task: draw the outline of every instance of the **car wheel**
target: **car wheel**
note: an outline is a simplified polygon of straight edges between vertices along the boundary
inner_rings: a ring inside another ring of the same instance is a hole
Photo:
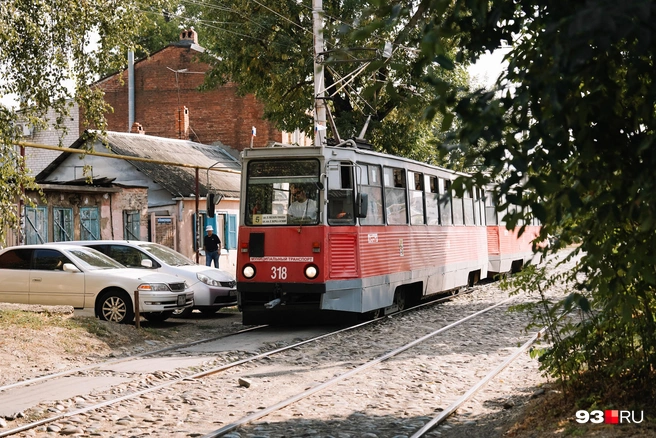
[[[187,308],[177,309],[172,312],[172,316],[174,317],[183,318],[187,318],[191,315],[193,311],[193,307],[185,307]]]
[[[134,318],[133,304],[128,294],[123,291],[115,290],[104,293],[97,302],[96,311],[96,315],[102,320],[126,324],[131,323]]]
[[[143,313],[142,316],[151,322],[162,322],[166,320],[173,315],[173,311],[166,311],[164,312],[155,312]]]

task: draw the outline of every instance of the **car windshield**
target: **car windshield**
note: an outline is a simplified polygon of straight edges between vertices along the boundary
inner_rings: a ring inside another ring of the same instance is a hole
[[[196,265],[193,261],[178,252],[160,244],[149,243],[147,244],[140,245],[140,247],[159,259],[167,265],[176,266]]]
[[[85,268],[89,270],[125,268],[126,267],[113,259],[98,251],[91,248],[82,248],[80,249],[75,249],[68,251],[73,255],[74,255]]]

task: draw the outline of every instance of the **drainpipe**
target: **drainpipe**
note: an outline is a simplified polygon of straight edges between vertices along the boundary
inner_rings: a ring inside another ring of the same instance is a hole
[[[135,120],[135,110],[134,71],[134,53],[131,49],[128,53],[128,120],[128,128],[127,132],[131,132],[132,126]]]
[[[199,207],[199,169],[200,168],[196,167],[195,172],[195,202],[196,220],[197,238],[196,263],[199,264],[200,254],[200,249],[202,249],[204,235],[204,231],[200,220]]]
[[[18,212],[19,221],[20,225],[20,230],[18,236],[18,245],[22,245],[25,244],[25,235],[26,231],[25,222],[25,210],[24,201],[26,190],[25,192],[25,188],[21,183],[21,193],[19,201]],[[24,163],[25,157],[25,146],[20,146],[21,166],[21,170],[23,174],[25,171],[25,167]]]

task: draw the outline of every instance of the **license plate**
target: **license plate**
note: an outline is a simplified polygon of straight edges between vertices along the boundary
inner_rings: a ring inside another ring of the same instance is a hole
[[[177,300],[177,305],[180,306],[184,306],[186,302],[186,295],[178,295]]]
[[[235,290],[230,290],[228,296],[233,297],[231,296],[235,296],[237,295],[237,291]]]

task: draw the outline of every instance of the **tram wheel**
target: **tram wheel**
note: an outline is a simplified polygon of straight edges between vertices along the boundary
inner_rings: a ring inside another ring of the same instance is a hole
[[[359,321],[370,321],[378,319],[384,316],[384,310],[381,308],[359,314],[359,318],[358,316]]]

